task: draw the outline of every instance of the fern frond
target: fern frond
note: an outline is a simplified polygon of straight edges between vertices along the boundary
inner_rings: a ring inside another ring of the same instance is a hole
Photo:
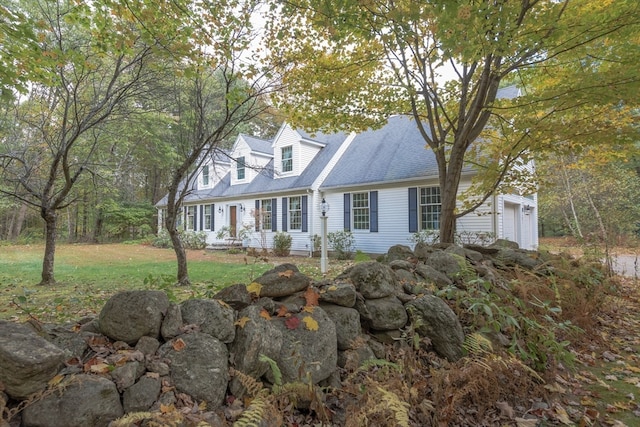
[[[377,387],[378,392],[380,393],[382,398],[381,401],[387,409],[393,412],[396,425],[400,427],[409,427],[409,413],[410,405],[406,402],[402,401],[395,393],[386,390],[380,387]]]
[[[463,344],[463,348],[466,350],[470,357],[482,357],[489,354],[493,353],[493,347],[491,341],[483,335],[478,332],[467,335]]]
[[[154,414],[150,412],[133,412],[127,414],[122,417],[115,420],[110,423],[110,427],[127,427],[135,423],[149,419],[154,417]]]
[[[358,371],[366,371],[373,367],[389,367],[399,372],[402,370],[400,365],[396,363],[388,361],[384,359],[366,359],[361,365],[358,369]]]
[[[263,354],[260,354],[259,359],[262,362],[268,363],[271,369],[274,379],[274,383],[277,387],[282,385],[282,374],[280,369],[277,364],[277,362]]]
[[[233,427],[258,427],[263,419],[265,409],[269,404],[266,397],[258,396],[251,403],[248,408],[244,411],[239,419],[234,422]]]
[[[230,372],[233,376],[237,377],[240,382],[245,389],[247,393],[250,397],[254,397],[259,395],[261,391],[265,388],[263,383],[249,375],[237,370],[231,368]]]

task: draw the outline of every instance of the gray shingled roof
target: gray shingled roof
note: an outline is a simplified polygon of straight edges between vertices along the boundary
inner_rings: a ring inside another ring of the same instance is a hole
[[[244,134],[239,135],[244,139],[251,149],[252,151],[267,154],[273,157],[272,141],[265,140],[255,137]]]
[[[386,125],[379,129],[366,131],[356,136],[354,140],[323,183],[321,189],[333,188],[337,187],[398,181],[424,177],[437,176],[437,164],[433,152],[425,147],[426,143],[419,131],[414,120],[407,116],[393,116],[388,121]]]

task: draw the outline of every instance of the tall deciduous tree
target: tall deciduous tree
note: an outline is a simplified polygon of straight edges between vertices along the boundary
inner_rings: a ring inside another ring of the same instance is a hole
[[[362,128],[379,125],[390,114],[409,114],[413,116],[429,149],[433,150],[437,161],[442,199],[440,238],[442,242],[453,242],[455,219],[473,210],[494,191],[514,164],[530,153],[532,129],[515,125],[511,120],[520,118],[516,112],[506,113],[508,104],[497,105],[496,98],[501,81],[516,72],[543,66],[559,56],[580,64],[580,58],[566,56],[566,52],[581,51],[604,41],[605,37],[632,28],[637,31],[639,12],[637,2],[625,0],[575,2],[567,0],[437,0],[425,2],[406,0],[341,1],[329,2],[322,0],[289,0],[284,2],[275,1],[273,17],[268,26],[270,47],[282,63],[287,89],[279,99],[279,105],[287,111],[292,123],[310,128]],[[491,173],[490,180],[482,186],[486,191],[462,211],[456,211],[456,200],[463,167],[470,162]],[[490,155],[480,156],[471,146],[493,141]],[[538,124],[553,113],[540,107],[536,116]],[[499,145],[494,133],[497,127],[506,130]],[[489,161],[483,165],[476,162],[483,160]]]
[[[38,209],[45,224],[46,239],[41,284],[55,284],[54,271],[55,246],[57,238],[58,212],[73,202],[73,189],[93,166],[94,157],[104,139],[103,126],[110,121],[123,120],[127,115],[130,99],[142,96],[139,92],[152,77],[150,64],[154,54],[163,50],[159,39],[135,26],[129,14],[124,14],[110,1],[96,1],[88,3],[60,0],[35,0],[21,2],[22,11],[13,13],[26,16],[33,22],[36,42],[31,52],[32,62],[27,74],[28,94],[16,100],[14,110],[17,125],[5,133],[0,150],[1,172],[6,184],[0,191]],[[148,11],[152,16],[156,9],[149,5]]]

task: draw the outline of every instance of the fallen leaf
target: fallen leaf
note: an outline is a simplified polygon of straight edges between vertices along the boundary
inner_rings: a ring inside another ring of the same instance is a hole
[[[52,387],[57,385],[64,379],[64,375],[56,375],[48,381],[48,385]]]
[[[515,418],[516,423],[517,427],[536,427],[538,424],[539,420],[537,419],[533,419]]]
[[[496,406],[500,411],[502,416],[504,416],[510,419],[513,419],[515,414],[513,409],[508,403],[503,401],[504,402],[496,402]]]
[[[250,318],[246,316],[243,317],[238,319],[234,324],[235,325],[239,326],[240,328],[244,328],[246,324],[246,323],[250,321]]]
[[[180,337],[173,342],[172,346],[174,350],[179,352],[179,351],[183,350],[186,346],[186,344]]]
[[[280,317],[287,317],[287,315],[290,315],[286,306],[285,305],[281,305],[278,310],[277,312],[277,316]]]
[[[160,412],[164,414],[167,414],[175,411],[175,406],[172,404],[168,405],[160,404]]]
[[[330,285],[332,286],[329,286],[327,290],[330,291],[335,291],[339,288],[335,285]]]
[[[297,317],[293,316],[291,316],[285,320],[285,326],[290,330],[294,330],[299,326],[300,322],[300,321]]]
[[[564,408],[559,405],[555,405],[554,409],[555,411],[557,420],[566,425],[573,425],[573,423],[570,419],[569,416]]]
[[[105,374],[111,371],[111,366],[105,363],[97,363],[99,364],[92,365],[90,368],[90,372],[96,374]]]
[[[262,286],[260,283],[256,282],[253,282],[247,286],[246,289],[248,292],[253,294],[257,296],[258,298],[260,295],[260,294]]]
[[[314,311],[314,306],[306,305],[308,306],[303,307],[302,311],[305,312],[309,313],[313,313]]]
[[[317,331],[319,328],[317,321],[310,316],[306,316],[303,318],[303,322],[304,322],[307,329],[311,331]]]
[[[278,276],[281,277],[291,278],[294,274],[294,271],[290,269],[287,270],[279,273]]]
[[[260,316],[267,320],[271,320],[271,315],[263,308],[260,313]]]
[[[319,295],[310,285],[305,292],[304,296],[306,303],[307,306],[317,306],[319,303]]]

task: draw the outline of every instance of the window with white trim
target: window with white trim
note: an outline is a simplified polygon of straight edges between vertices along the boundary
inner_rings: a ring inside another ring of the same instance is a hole
[[[266,231],[272,231],[272,199],[264,199],[260,201],[260,217],[261,225],[260,223],[261,230]]]
[[[370,230],[370,214],[369,195],[368,191],[363,193],[352,193],[352,200],[353,230]]]
[[[292,145],[287,147],[283,147],[281,150],[282,158],[282,172],[291,172],[293,169],[293,149]]]
[[[237,180],[241,180],[245,179],[245,157],[243,156],[238,158],[237,157],[236,163],[237,161]]]
[[[203,186],[208,186],[209,184],[209,167],[208,165],[204,165],[202,168],[202,180]]]
[[[204,225],[204,230],[212,230],[212,205],[208,204],[209,205],[204,205],[203,219]]]
[[[441,202],[440,187],[428,187],[420,189],[419,209],[420,215],[420,230],[436,230],[440,228]]]
[[[288,203],[289,226],[289,230],[302,230],[302,210],[301,199],[300,195],[295,197],[290,197]]]
[[[186,209],[186,230],[192,231],[194,230],[195,222],[195,216],[196,206],[187,206]]]

